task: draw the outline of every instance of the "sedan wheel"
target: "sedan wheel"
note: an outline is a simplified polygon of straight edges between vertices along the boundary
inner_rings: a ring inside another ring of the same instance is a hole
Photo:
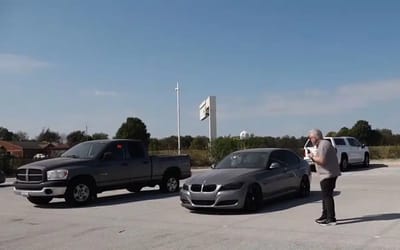
[[[310,194],[310,183],[308,177],[303,177],[300,184],[299,191],[299,193],[298,191],[300,197],[308,197]]]
[[[261,191],[259,187],[255,185],[251,185],[253,186],[249,186],[246,196],[245,201],[244,209],[250,212],[254,212],[258,210],[261,206],[262,202],[262,195]]]

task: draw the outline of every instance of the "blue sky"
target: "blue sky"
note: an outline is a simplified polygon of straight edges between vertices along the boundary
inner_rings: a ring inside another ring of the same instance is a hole
[[[10,1],[0,0],[0,85],[1,89],[0,108],[0,125],[14,132],[23,131],[35,138],[44,127],[65,134],[88,127],[88,133],[103,132],[113,136],[127,117],[138,117],[143,120],[152,136],[160,138],[176,134],[176,81],[181,85],[181,135],[208,135],[208,121],[199,122],[198,106],[209,95],[217,96],[217,136],[238,135],[243,129],[260,136],[305,135],[310,128],[319,127],[325,132],[338,130],[344,126],[351,127],[359,119],[368,120],[373,128],[388,128],[399,134],[400,68],[400,14],[400,1],[308,1],[213,1],[156,1]]]

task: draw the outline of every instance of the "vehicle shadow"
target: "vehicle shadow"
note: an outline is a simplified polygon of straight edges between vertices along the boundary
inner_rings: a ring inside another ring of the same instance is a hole
[[[37,207],[48,209],[67,209],[95,207],[99,207],[117,205],[135,202],[150,200],[164,199],[172,197],[177,197],[179,194],[179,192],[166,194],[167,193],[162,193],[158,190],[146,190],[136,193],[126,193],[99,197],[94,201],[84,206],[80,206],[76,207],[68,205],[65,201],[61,200],[50,203],[46,205],[34,205]]]
[[[400,218],[400,213],[386,213],[388,214],[383,214],[369,215],[358,217],[353,218],[339,219],[337,220],[337,224],[340,225],[350,224],[366,222],[375,221],[380,221],[399,220]]]
[[[345,172],[353,172],[368,171],[373,169],[382,168],[386,168],[389,166],[385,164],[371,164],[367,167],[366,167],[362,165],[355,165],[349,166],[348,170]]]
[[[265,201],[262,207],[258,211],[252,214],[260,214],[273,212],[285,210],[295,207],[303,205],[308,203],[321,202],[322,195],[320,191],[311,191],[310,196],[305,198],[299,198],[292,194],[286,195],[278,198],[272,199]],[[223,210],[217,209],[219,210],[211,209],[198,209],[190,211],[193,213],[202,214],[225,215],[232,215],[247,214],[251,213],[244,210]],[[340,195],[340,191],[334,191],[334,196]]]

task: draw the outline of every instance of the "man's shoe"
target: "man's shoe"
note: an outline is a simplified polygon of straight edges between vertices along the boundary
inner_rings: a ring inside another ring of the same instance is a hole
[[[336,219],[326,219],[326,220],[318,224],[320,224],[324,226],[333,226],[337,224]]]
[[[325,220],[326,222],[327,217],[326,216],[322,216],[314,221],[317,223],[319,223],[319,224],[324,222]]]

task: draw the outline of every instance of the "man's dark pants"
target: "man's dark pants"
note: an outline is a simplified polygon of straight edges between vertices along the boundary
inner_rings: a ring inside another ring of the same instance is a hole
[[[334,190],[336,186],[336,181],[337,177],[332,177],[334,178],[329,178],[325,179],[320,182],[322,194],[322,207],[323,209],[322,216],[327,218],[327,220],[334,220],[336,219],[335,214],[335,208],[333,196]]]

